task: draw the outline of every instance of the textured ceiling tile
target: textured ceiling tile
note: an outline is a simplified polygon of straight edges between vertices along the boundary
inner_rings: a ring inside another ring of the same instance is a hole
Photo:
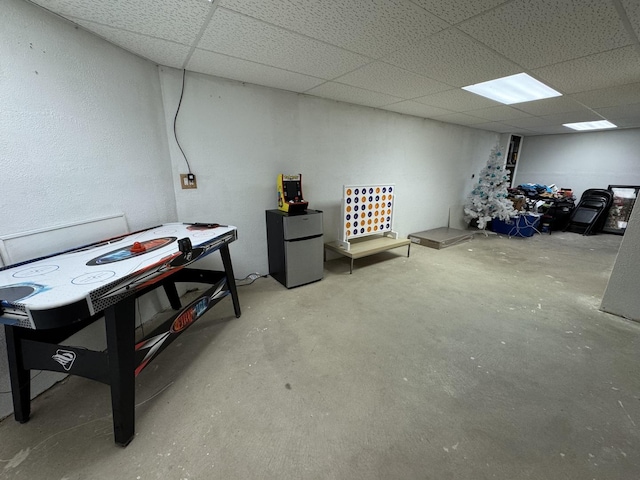
[[[536,133],[539,135],[564,134],[571,133],[578,133],[574,130],[569,128],[570,127],[565,127],[561,125],[554,125],[552,126],[544,126],[536,127]]]
[[[288,31],[242,15],[231,11],[218,8],[197,46],[199,48],[299,73],[326,79],[331,79],[370,62],[367,58]]]
[[[611,1],[597,0],[516,0],[485,14],[460,24],[460,28],[490,47],[516,62],[530,69],[552,64],[628,45],[632,41],[623,27],[615,7]]]
[[[613,123],[617,125],[620,128],[640,128],[640,118],[624,118],[622,119],[614,119]]]
[[[532,115],[537,116],[550,115],[574,111],[580,111],[585,107],[567,95],[563,96],[540,100],[515,104],[512,107]]]
[[[626,12],[628,18],[634,30],[637,37],[640,38],[640,3],[636,0],[621,0],[623,6]]]
[[[489,123],[475,124],[474,123],[473,128],[491,131],[501,133],[513,133],[513,127],[502,123],[496,122],[487,122]]]
[[[486,123],[486,120],[461,113],[452,113],[443,115],[435,116],[434,119],[445,122],[463,125],[472,125]]]
[[[616,87],[589,91],[573,94],[571,97],[585,105],[592,108],[596,108],[612,106],[624,105],[632,103],[640,103],[640,83],[632,83],[634,84],[623,85]]]
[[[303,92],[324,82],[324,80],[288,71],[211,52],[204,50],[196,49],[193,54],[187,66],[188,70],[194,71],[254,84],[297,92]]]
[[[640,103],[637,104],[623,105],[612,107],[605,107],[596,109],[595,111],[607,119],[614,119],[633,118],[640,119]]]
[[[532,115],[518,110],[509,106],[503,105],[499,106],[475,110],[468,112],[471,115],[486,119],[487,120],[497,121],[521,118],[527,118]]]
[[[429,106],[411,101],[404,101],[382,107],[385,110],[426,118],[433,118],[434,116],[447,114],[452,112],[441,108]]]
[[[270,0],[223,0],[222,6],[298,33],[374,58],[378,58],[393,51],[407,47],[448,26],[445,22],[413,4],[402,0]]]
[[[533,73],[551,86],[565,93],[573,93],[633,83],[638,81],[640,77],[640,53],[636,47],[631,46],[578,59],[534,70]]]
[[[472,1],[466,0],[410,0],[414,3],[418,5],[442,19],[452,24],[455,24],[472,17],[506,2],[507,0],[476,0]]]
[[[458,88],[454,89],[414,99],[414,101],[425,104],[447,109],[456,112],[460,112],[502,105],[500,103]]]
[[[309,90],[306,93],[310,95],[322,97],[340,101],[373,107],[378,107],[392,103],[399,102],[400,98],[387,95],[333,82],[328,82],[324,84]]]
[[[71,20],[87,30],[122,48],[142,57],[162,65],[178,68],[182,68],[190,50],[188,46],[160,39],[134,33],[124,31],[76,19],[71,18]]]
[[[506,60],[454,28],[451,28],[437,34],[425,41],[385,57],[383,61],[453,86],[459,87],[521,72],[520,67]]]
[[[449,89],[449,86],[425,77],[399,68],[385,63],[375,62],[358,69],[334,80],[337,82],[370,90],[388,94],[407,99]]]
[[[130,1],[122,0],[100,1],[72,0],[34,0],[35,3],[64,17],[72,17],[121,29],[185,44],[191,44],[197,36],[211,8],[211,3],[203,0],[142,0]]]
[[[603,120],[599,115],[592,111],[584,108],[582,111],[574,112],[570,112],[540,117],[536,117],[544,120],[546,125],[551,125],[556,124],[560,125],[566,123],[571,123]]]
[[[549,121],[542,117],[529,117],[531,118],[515,119],[503,122],[514,127],[536,130],[537,127],[542,127],[550,123]]]

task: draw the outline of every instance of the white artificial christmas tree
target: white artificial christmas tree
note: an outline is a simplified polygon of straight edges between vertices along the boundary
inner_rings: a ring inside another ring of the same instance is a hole
[[[508,188],[510,181],[510,173],[505,167],[505,160],[500,146],[496,145],[492,150],[487,164],[480,173],[478,183],[468,197],[464,209],[466,220],[471,221],[476,219],[478,228],[484,230],[488,222],[495,218],[505,221],[517,215],[512,202],[508,198]]]

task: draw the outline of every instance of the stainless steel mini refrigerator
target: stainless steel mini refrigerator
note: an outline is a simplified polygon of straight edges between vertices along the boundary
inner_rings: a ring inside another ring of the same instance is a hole
[[[300,214],[291,214],[278,210],[266,210],[269,274],[286,287],[290,288],[321,280],[323,276],[323,218],[322,211],[310,210]]]

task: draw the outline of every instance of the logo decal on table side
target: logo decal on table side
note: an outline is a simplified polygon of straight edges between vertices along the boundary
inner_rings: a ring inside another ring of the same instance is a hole
[[[59,363],[64,369],[64,370],[68,371],[71,369],[76,358],[75,352],[67,350],[58,349],[52,357],[52,359]]]
[[[190,308],[185,311],[175,319],[170,328],[171,333],[177,333],[185,329],[201,316],[206,311],[210,301],[209,297],[206,296],[201,298]]]
[[[145,355],[135,370],[136,377],[158,353],[174,338],[192,324],[214,305],[216,300],[224,297],[230,293],[230,290],[225,290],[227,283],[224,279],[216,287],[212,294],[203,296],[197,299],[183,310],[173,321],[167,331],[143,340],[136,344],[135,349],[137,351],[147,350]]]

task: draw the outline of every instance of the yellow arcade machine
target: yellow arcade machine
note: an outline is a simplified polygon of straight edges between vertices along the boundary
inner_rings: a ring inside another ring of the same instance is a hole
[[[279,174],[277,179],[278,201],[278,209],[289,214],[298,214],[305,213],[309,203],[303,199],[302,190],[302,174],[292,175]]]

